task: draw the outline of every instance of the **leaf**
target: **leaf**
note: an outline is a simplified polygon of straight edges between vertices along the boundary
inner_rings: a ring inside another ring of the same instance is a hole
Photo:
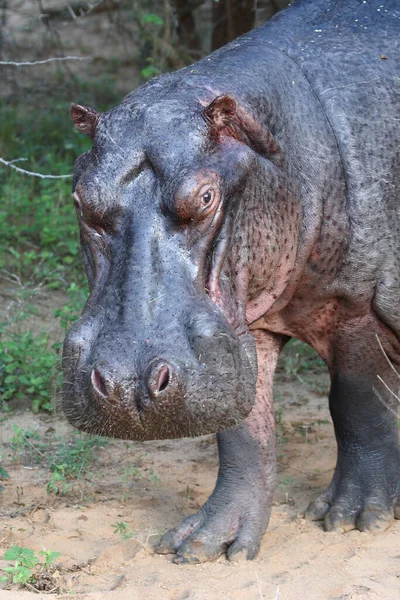
[[[32,576],[32,572],[30,568],[25,566],[19,566],[18,570],[14,576],[13,578],[13,582],[16,583],[26,584]]]
[[[17,560],[20,556],[23,549],[22,547],[16,545],[8,548],[5,552],[3,556],[3,560]]]
[[[17,546],[12,546],[7,549],[3,557],[4,560],[14,560],[19,561],[25,566],[33,566],[37,564],[38,560],[33,550],[28,548]]]
[[[146,13],[141,16],[141,21],[144,25],[149,23],[160,26],[164,23],[163,19],[158,15],[154,13]]]
[[[9,479],[10,477],[9,473],[0,465],[0,479]]]
[[[44,556],[45,558],[45,567],[48,568],[60,555],[61,557],[61,553],[56,551],[43,550],[39,552],[39,554]]]

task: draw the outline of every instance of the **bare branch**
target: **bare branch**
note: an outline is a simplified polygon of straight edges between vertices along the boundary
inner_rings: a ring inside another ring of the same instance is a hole
[[[29,160],[26,158],[19,158],[15,159],[14,159],[10,161],[9,160],[9,165],[11,165],[17,162],[25,161]]]
[[[77,20],[78,17],[77,16],[69,2],[66,2],[68,11],[70,14],[72,18],[72,19]]]
[[[374,392],[378,399],[383,405],[389,411],[397,418],[398,418],[398,414],[396,410],[385,401],[382,396],[375,387],[374,385],[372,388]],[[398,400],[400,399],[392,392],[381,378],[379,378],[380,380],[394,397]]]
[[[394,392],[390,389],[390,388],[380,376],[381,375],[377,375],[377,377],[385,387],[395,399],[399,402],[400,402],[399,396]]]
[[[382,345],[382,344],[378,335],[376,335],[377,340],[381,350],[385,357],[389,365],[394,372],[400,380],[400,375],[397,371],[393,364],[390,360]]]
[[[383,347],[378,335],[376,335],[377,340],[381,350],[390,367],[394,372],[399,379],[400,375],[389,358],[386,352]],[[399,416],[396,410],[395,410],[385,401],[384,401],[382,397],[373,385],[373,390],[376,395],[383,405],[398,418]],[[400,403],[400,399],[399,395],[394,392],[387,384],[380,375],[377,375],[378,380],[382,383],[389,393]]]
[[[35,61],[18,62],[8,61],[0,61],[0,65],[13,66],[25,66],[40,65],[52,62],[60,61],[75,60],[82,61],[87,60],[91,60],[93,59],[90,57],[88,57],[64,56],[66,57],[52,57],[47,59]]]
[[[69,178],[73,176],[71,174],[63,175],[47,175],[39,173],[29,171],[16,166],[13,163],[17,161],[28,160],[24,158],[15,159],[12,161],[6,161],[0,157],[0,163],[1,163],[19,172],[32,176],[38,177],[42,179],[58,179]]]

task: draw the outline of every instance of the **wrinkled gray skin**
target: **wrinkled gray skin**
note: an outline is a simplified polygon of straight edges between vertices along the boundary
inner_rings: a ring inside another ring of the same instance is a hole
[[[71,113],[78,128],[93,138],[93,149],[76,160],[75,199],[91,293],[80,319],[71,329],[64,344],[64,411],[74,426],[93,433],[138,440],[169,438],[217,432],[221,468],[213,495],[198,512],[164,535],[158,551],[176,553],[176,562],[202,562],[226,551],[228,558],[254,558],[269,519],[275,476],[274,422],[271,399],[272,379],[278,354],[289,337],[297,337],[312,345],[328,365],[332,380],[330,405],[338,446],[337,465],[332,483],[307,509],[309,519],[322,519],[328,531],[384,529],[400,511],[400,463],[395,401],[383,383],[397,393],[400,382],[391,366],[400,367],[399,197],[400,15],[397,1],[303,0],[282,12],[262,27],[242,37],[191,67],[155,79],[127,96],[121,105],[101,115],[75,104]]]

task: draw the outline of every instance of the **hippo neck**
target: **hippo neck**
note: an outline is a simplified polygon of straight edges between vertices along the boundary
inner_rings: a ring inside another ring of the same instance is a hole
[[[332,215],[338,207],[342,210],[346,194],[342,164],[336,139],[318,96],[296,62],[277,48],[264,43],[256,56],[253,45],[259,42],[257,32],[239,39],[239,44],[228,46],[197,64],[195,69],[185,71],[185,80],[181,82],[195,90],[198,99],[209,100],[219,94],[228,93],[234,96],[266,126],[277,141],[282,151],[283,164],[274,168],[273,176],[279,178],[283,189],[289,189],[299,217],[295,223],[288,214],[285,222],[297,230],[297,242],[294,250],[287,246],[285,231],[275,233],[278,239],[282,261],[274,262],[280,284],[272,291],[269,285],[276,271],[262,275],[266,286],[255,298],[250,291],[246,314],[248,324],[268,312],[276,312],[281,310],[290,302],[300,282],[315,278],[315,273],[308,267],[318,259],[319,241],[327,229],[324,215]],[[289,210],[289,204],[283,198],[279,207],[271,197],[264,207],[267,212],[271,202],[278,212],[283,204]],[[249,243],[259,255],[262,250],[255,237]],[[262,243],[267,255],[271,247],[265,239]],[[244,215],[248,214],[248,203],[243,203],[241,209]],[[278,71],[286,75],[281,79],[270,75]],[[245,70],[243,64],[249,64],[249,52],[251,56],[251,70]],[[329,244],[334,249],[336,243],[334,233]],[[244,216],[242,229],[247,231],[247,221]],[[264,270],[270,268],[270,260],[266,259]],[[279,228],[274,220],[274,214],[270,213],[273,226]],[[267,181],[263,189],[271,189]],[[268,157],[259,157],[264,163]],[[248,260],[251,264],[253,260],[249,254]],[[288,250],[291,255],[287,261]]]
[[[246,283],[246,295],[245,310],[246,320],[248,325],[272,310],[279,310],[287,304],[295,292],[298,283],[304,276],[304,271],[320,231],[320,220],[316,218],[311,229],[307,211],[303,210],[301,196],[293,183],[293,177],[269,161],[260,159],[254,172],[254,179],[249,181],[242,200],[240,213],[233,236],[232,252],[230,260],[240,280],[242,291]]]

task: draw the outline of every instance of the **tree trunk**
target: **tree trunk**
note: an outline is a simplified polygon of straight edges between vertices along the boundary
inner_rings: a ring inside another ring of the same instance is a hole
[[[201,55],[201,47],[193,11],[203,4],[205,0],[174,0],[178,25],[178,35],[182,45],[184,46],[193,54],[194,58],[199,58]]]
[[[254,9],[254,0],[213,0],[212,9],[212,19],[213,23],[212,40],[212,50],[217,49],[241,35],[252,29],[254,22],[254,18],[255,14]]]

